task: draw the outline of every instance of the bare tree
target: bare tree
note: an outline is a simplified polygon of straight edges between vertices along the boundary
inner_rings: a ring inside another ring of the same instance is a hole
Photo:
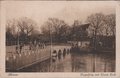
[[[22,17],[22,18],[10,20],[7,21],[6,26],[6,40],[12,41],[13,40],[14,41],[23,41],[28,42],[29,41],[28,37],[32,35],[36,25],[37,25],[36,22],[31,19],[30,19],[26,17]],[[10,39],[12,38],[12,40]]]
[[[104,20],[105,16],[101,13],[95,13],[97,14],[93,14],[89,16],[88,15],[87,22],[90,23],[89,31],[92,36],[93,40],[93,43],[96,50],[97,44],[98,43],[96,43],[98,39],[97,40],[97,35],[99,35],[102,27],[104,26]]]
[[[45,24],[42,27],[41,29],[42,29],[42,32],[44,35],[47,35],[48,38],[50,35],[52,35],[52,37],[55,37],[53,38],[53,41],[59,42],[63,40],[64,41],[66,37],[65,37],[68,31],[67,31],[68,25],[63,20],[60,20],[56,18],[49,18],[48,21],[45,22]],[[64,37],[64,39],[63,38]],[[62,39],[62,40],[61,40]]]
[[[99,34],[100,29],[104,26],[104,20],[105,16],[101,13],[95,13],[97,14],[93,14],[89,16],[88,15],[87,22],[90,23],[90,27],[89,27],[91,34],[92,32],[95,37],[98,33]]]
[[[115,14],[109,14],[111,15],[107,15],[105,20],[106,26],[106,28],[108,28],[106,32],[113,36],[115,36],[115,27],[116,25],[115,20],[116,22],[115,18]]]
[[[32,30],[33,32],[37,24],[36,23],[36,22],[31,19],[30,19],[26,17],[24,17],[20,18],[18,21],[17,19],[17,24],[19,35],[20,33],[20,40],[24,41],[23,40],[25,41],[28,40],[28,35],[29,37],[32,33]]]
[[[7,20],[6,23],[6,42],[7,44],[5,45],[10,45],[17,44],[15,42],[17,37],[16,26],[17,23],[15,19],[11,20]]]
[[[6,33],[10,32],[8,33],[10,33],[14,36],[16,36],[17,32],[16,31],[16,25],[17,23],[15,19],[11,20],[7,20],[6,25]]]
[[[109,14],[111,15],[107,15],[105,20],[106,26],[106,31],[107,35],[111,36],[112,41],[111,42],[113,46],[114,50],[115,48],[115,34],[116,36],[115,32],[116,22],[115,18],[115,14]]]
[[[27,36],[31,34],[31,32],[35,29],[33,28],[37,25],[36,22],[31,19],[27,18],[28,17],[24,17],[22,18],[17,21],[18,23],[18,25],[17,25],[19,29],[21,32],[22,33],[26,34]]]

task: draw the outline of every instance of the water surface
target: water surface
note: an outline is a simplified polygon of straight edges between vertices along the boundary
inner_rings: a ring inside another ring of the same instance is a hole
[[[112,53],[101,53],[97,54],[89,53],[66,53],[65,55],[61,55],[56,57],[52,57],[52,58],[47,60],[40,63],[38,63],[29,67],[25,68],[19,71],[24,72],[115,72],[115,55]]]

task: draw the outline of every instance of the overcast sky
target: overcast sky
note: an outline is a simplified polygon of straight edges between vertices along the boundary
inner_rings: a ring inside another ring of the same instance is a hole
[[[94,1],[89,2],[81,1],[60,1],[62,2],[58,1],[47,1],[49,2],[45,1],[10,1],[5,3],[6,5],[6,15],[7,19],[11,19],[16,18],[16,19],[22,17],[27,17],[31,18],[37,22],[39,27],[40,26],[50,17],[53,17],[58,18],[63,20],[68,24],[70,25],[73,24],[74,19],[75,20],[81,20],[83,22],[86,20],[87,16],[88,16],[94,13],[98,13],[100,12],[104,14],[108,14],[115,13],[115,4],[116,6],[115,2],[109,1],[108,3],[107,1],[103,2],[98,1],[94,2]]]

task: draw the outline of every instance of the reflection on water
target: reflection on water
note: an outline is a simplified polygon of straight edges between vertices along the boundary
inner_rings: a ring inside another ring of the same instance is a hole
[[[66,53],[64,54],[60,54],[59,56],[53,57],[52,58],[37,64],[21,70],[19,71],[30,72],[115,72],[115,55],[111,53],[94,54],[90,53],[81,53],[77,54],[75,53],[69,54],[71,53]]]
[[[72,71],[77,72],[114,72],[115,70],[115,60],[114,55],[110,54],[78,54],[80,55],[75,54],[77,55],[72,55],[71,59],[72,57]]]

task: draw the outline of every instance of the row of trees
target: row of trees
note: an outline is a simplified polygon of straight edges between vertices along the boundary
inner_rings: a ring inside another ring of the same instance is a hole
[[[116,21],[115,23],[116,19],[115,14],[105,15],[104,15],[100,13],[95,13],[97,14],[94,14],[90,16],[87,18],[87,22],[90,23],[89,32],[90,30],[89,35],[92,37],[93,41],[92,39],[93,43],[91,43],[95,46],[97,46],[99,41],[103,42],[105,47],[107,46],[108,47],[113,46],[111,47],[115,48],[115,31]]]
[[[52,42],[58,43],[70,41],[76,40],[80,40],[83,36],[85,36],[94,40],[93,44],[96,45],[97,40],[105,40],[100,38],[102,36],[111,36],[115,38],[115,14],[105,15],[101,13],[97,13],[89,16],[88,17],[86,20],[86,23],[89,24],[89,28],[85,31],[79,29],[80,25],[82,24],[81,21],[77,20],[74,21],[73,25],[69,26],[64,20],[62,20],[55,18],[48,18],[48,19],[41,27],[41,33],[36,30],[37,24],[36,22],[31,19],[27,18],[28,17],[21,18],[17,20],[11,20],[7,21],[6,28],[6,39],[8,42],[11,41],[16,41],[18,40],[27,42],[37,40],[41,40],[43,42],[50,42],[51,38],[52,40]]]
[[[19,42],[17,41],[22,42],[26,42],[27,44],[30,40],[35,38],[37,34],[38,36],[39,32],[34,28],[37,26],[37,23],[31,19],[27,18],[28,17],[24,17],[19,19],[8,20],[6,26],[6,40],[8,44],[11,42]],[[15,44],[17,43],[12,43]]]
[[[108,15],[104,15],[100,13],[95,13],[97,14],[94,14],[90,16],[87,18],[87,22],[90,23],[90,28],[89,29],[92,36],[94,35],[97,36],[95,35],[100,35],[111,36],[109,35],[115,36],[115,23],[116,25],[115,20],[115,15],[113,14]]]
[[[69,24],[67,24],[62,20],[60,20],[56,18],[49,18],[48,21],[47,20],[41,28],[42,34],[44,34],[47,38],[48,36],[48,40],[51,40],[52,37],[52,41],[55,42],[64,42],[68,40],[69,38],[70,29],[69,31],[70,27],[67,25]]]

